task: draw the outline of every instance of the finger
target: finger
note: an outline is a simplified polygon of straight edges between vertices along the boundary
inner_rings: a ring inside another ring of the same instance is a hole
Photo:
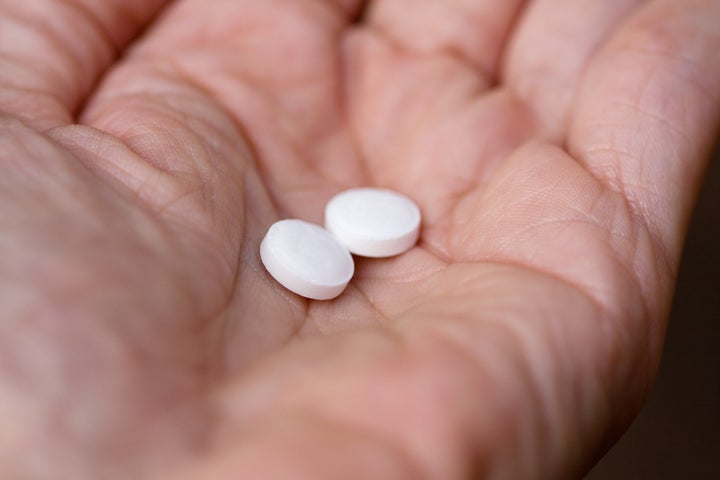
[[[213,171],[228,170],[218,165],[234,165],[240,157],[248,159],[248,147],[241,152],[238,146],[246,142],[256,158],[263,159],[258,165],[284,215],[318,215],[321,198],[327,198],[334,183],[353,184],[363,175],[351,160],[355,157],[350,141],[345,141],[340,98],[338,38],[363,4],[359,0],[336,0],[331,2],[275,0],[261,2],[224,0],[209,3],[199,0],[180,2],[165,15],[153,32],[124,63],[112,72],[84,113],[84,122],[130,141],[151,158],[163,157],[162,142],[147,142],[143,140],[155,136],[165,137],[169,134],[158,119],[170,117],[174,128],[185,130],[185,138],[207,145],[233,146],[227,155],[215,155]],[[177,157],[162,165],[163,169],[181,171],[196,179],[205,164],[189,157]],[[186,127],[181,124],[194,119],[205,126]],[[126,125],[138,125],[131,134]],[[338,161],[346,162],[338,169]]]
[[[559,140],[566,124],[566,115],[582,73],[592,55],[630,12],[647,0],[539,0],[529,5],[523,19],[518,25],[503,65],[503,82],[508,84],[519,97],[529,105],[545,129],[543,134],[550,139]]]
[[[218,268],[228,303],[217,307],[218,338],[228,346],[228,363],[236,366],[255,354],[283,343],[294,334],[305,314],[306,302],[285,292],[265,274],[257,254],[257,245],[271,223],[279,217],[297,217],[322,222],[323,203],[339,188],[333,184],[357,182],[361,175],[352,162],[354,155],[350,141],[342,138],[343,126],[338,79],[338,38],[355,17],[361,1],[274,0],[259,2],[251,0],[188,0],[175,4],[162,15],[151,31],[105,78],[82,113],[82,126],[53,131],[53,136],[88,164],[128,186],[195,246],[202,256]],[[264,313],[278,320],[271,325],[260,325],[257,321]]]
[[[369,23],[409,50],[418,53],[443,53],[457,56],[475,65],[486,78],[493,78],[501,51],[512,25],[525,1],[521,0],[511,0],[500,2],[489,0],[452,0],[448,1],[428,0],[417,1],[409,0],[375,0],[371,5],[368,17]]]
[[[405,49],[418,54],[446,54],[458,56],[476,66],[485,78],[494,78],[498,61],[506,39],[521,8],[526,2],[522,0],[508,0],[501,2],[490,0],[420,0],[375,0],[370,6],[368,21],[371,26],[378,29]]]
[[[18,2],[3,0],[0,4],[0,110],[6,114],[15,115],[42,129],[72,122],[74,114],[94,85],[101,72],[107,68],[127,44],[167,0],[115,0],[98,2],[86,1],[35,0],[30,2]]]
[[[375,34],[360,31],[349,37],[346,43],[348,80],[347,99],[350,126],[373,183],[395,189],[422,201],[424,224],[442,232],[446,230],[449,210],[459,197],[488,178],[493,168],[520,144],[534,134],[535,126],[532,118],[516,97],[503,90],[487,92],[489,84],[477,75],[477,70],[454,58],[440,55],[424,56],[409,55]],[[432,236],[426,228],[423,238],[428,241]]]
[[[346,98],[351,128],[373,183],[390,187],[423,198],[426,223],[444,231],[446,225],[440,224],[457,198],[485,179],[493,166],[533,133],[533,123],[515,97],[506,91],[486,92],[493,85],[498,60],[508,35],[525,1],[432,1],[379,0],[370,4],[367,16],[367,28],[358,28],[345,41],[347,92]]]
[[[720,58],[717,53],[720,42],[720,3],[711,1],[680,2],[664,0],[651,3],[618,32],[593,64],[578,96],[578,105],[574,112],[568,144],[569,151],[606,185],[625,196],[632,209],[649,227],[656,242],[657,253],[672,269],[677,266],[686,224],[698,189],[700,178],[720,121]]]

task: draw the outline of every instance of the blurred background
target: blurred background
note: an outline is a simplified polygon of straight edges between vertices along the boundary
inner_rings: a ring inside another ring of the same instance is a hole
[[[692,223],[685,247],[664,353],[656,384],[638,418],[623,437],[585,478],[585,480],[653,480],[720,479],[720,145],[716,149]]]

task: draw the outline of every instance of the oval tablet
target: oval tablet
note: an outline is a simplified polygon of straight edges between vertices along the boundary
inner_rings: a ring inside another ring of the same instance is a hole
[[[358,188],[345,191],[332,198],[325,208],[325,226],[351,253],[368,257],[387,257],[397,255],[411,248],[417,242],[421,220],[420,210],[414,202],[404,195],[386,189],[370,188]]]
[[[270,274],[281,284],[295,293],[311,299],[324,300],[336,297],[344,290],[354,273],[354,264],[351,254],[331,234],[321,227],[304,221],[291,219],[278,221],[270,227],[260,246],[260,254],[262,262]]]

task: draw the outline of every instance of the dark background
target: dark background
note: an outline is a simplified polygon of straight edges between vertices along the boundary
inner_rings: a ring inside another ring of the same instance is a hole
[[[585,478],[585,480],[651,480],[720,479],[720,147],[716,149],[691,226],[684,253],[662,361],[656,384],[639,416],[620,441]]]

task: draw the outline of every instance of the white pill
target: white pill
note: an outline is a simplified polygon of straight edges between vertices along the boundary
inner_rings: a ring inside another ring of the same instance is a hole
[[[311,299],[324,300],[336,297],[344,290],[354,273],[354,262],[349,252],[328,232],[319,226],[299,220],[280,220],[270,227],[260,246],[260,254],[262,262],[270,274],[281,284],[295,293]]]
[[[332,198],[325,208],[325,228],[333,234],[351,253],[368,257],[387,257],[399,254],[411,248],[417,242],[421,220],[420,210],[414,202],[404,195],[386,189],[368,188],[356,188],[341,193]]]

